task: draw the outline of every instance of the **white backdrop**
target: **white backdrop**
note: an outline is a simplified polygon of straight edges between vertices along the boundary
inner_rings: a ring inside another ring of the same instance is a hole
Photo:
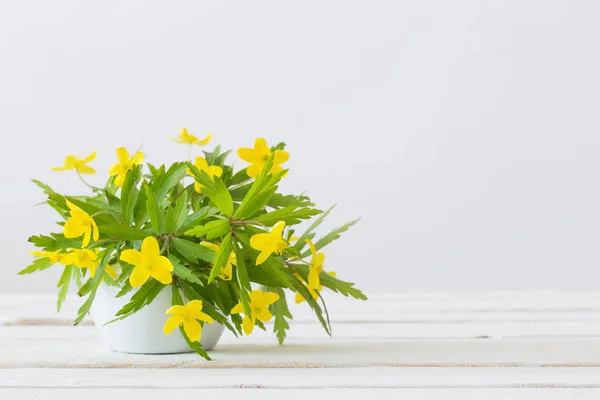
[[[250,146],[256,136],[288,143],[291,171],[283,186],[287,191],[306,191],[322,208],[339,203],[324,230],[361,215],[363,220],[327,252],[328,268],[370,292],[385,291],[517,289],[598,289],[600,280],[600,121],[598,115],[600,99],[600,3],[592,1],[263,1],[213,2],[183,1],[0,1],[0,175],[2,183],[0,245],[2,261],[0,291],[54,291],[58,270],[24,278],[14,274],[31,261],[27,236],[53,228],[51,209],[32,206],[44,197],[28,179],[35,177],[73,195],[83,189],[73,173],[53,173],[48,167],[62,164],[65,154],[100,152],[94,165],[101,173],[90,180],[100,185],[119,145],[134,149],[143,143],[149,162],[159,163],[185,157],[186,149],[167,140],[184,125],[200,136],[212,130],[215,142],[230,148]]]

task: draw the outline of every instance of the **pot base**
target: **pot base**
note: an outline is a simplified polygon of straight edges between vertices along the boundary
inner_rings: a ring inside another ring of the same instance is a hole
[[[168,286],[149,304],[134,314],[122,320],[104,325],[115,318],[116,313],[126,304],[130,301],[131,294],[117,298],[118,288],[101,285],[98,290],[91,308],[91,312],[96,326],[104,344],[112,351],[133,354],[172,354],[193,352],[177,329],[167,336],[163,332],[163,327],[168,317],[165,312],[171,305],[172,287]],[[215,348],[224,330],[224,326],[216,322],[212,324],[204,323],[202,331],[202,337],[200,342],[205,351],[209,351]]]

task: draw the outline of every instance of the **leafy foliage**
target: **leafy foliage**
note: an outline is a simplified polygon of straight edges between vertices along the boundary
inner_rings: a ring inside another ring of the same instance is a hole
[[[313,257],[305,239],[314,239],[318,228],[334,207],[324,211],[318,210],[307,195],[281,194],[278,185],[287,172],[280,164],[286,159],[284,143],[280,143],[266,151],[263,146],[253,150],[252,169],[234,170],[234,166],[227,161],[230,151],[222,151],[219,146],[204,152],[205,164],[193,164],[188,161],[176,162],[169,166],[147,164],[146,174],[143,165],[128,165],[118,180],[111,176],[104,188],[93,188],[93,194],[86,196],[68,196],[56,192],[47,184],[33,180],[46,196],[45,202],[59,214],[60,232],[30,236],[29,242],[44,252],[18,274],[24,275],[45,270],[55,264],[61,265],[63,272],[58,284],[57,310],[61,308],[72,280],[77,283],[79,296],[85,298],[74,323],[79,324],[88,312],[101,285],[113,285],[119,289],[117,296],[129,299],[109,323],[129,317],[154,301],[163,290],[172,290],[172,305],[183,305],[195,300],[202,301],[204,312],[236,335],[243,334],[242,324],[244,316],[252,316],[257,285],[278,295],[280,299],[269,305],[274,332],[279,343],[284,342],[292,317],[285,293],[301,294],[328,334],[332,332],[326,305],[319,291],[323,288],[364,301],[367,297],[351,283],[331,276],[325,272],[320,273],[320,286],[309,291],[307,283]],[[134,284],[133,278],[136,268],[146,268],[120,261],[124,250],[140,251],[149,239],[172,266],[172,284],[166,285],[151,277],[144,283]],[[315,241],[315,247],[319,251],[337,239],[359,220],[354,220],[338,227]],[[66,231],[73,214],[79,215],[78,225],[86,228],[93,240],[82,250],[83,237]],[[191,348],[204,358],[210,359],[199,343],[190,339],[184,328],[180,328],[181,334]],[[283,223],[286,227],[275,244],[271,243],[274,225],[281,228]],[[310,224],[295,243],[288,244],[302,223]],[[76,248],[84,257],[77,261],[71,257]],[[258,256],[266,252],[268,256],[258,264]],[[265,330],[265,324],[257,319],[256,326]],[[243,313],[230,314],[236,306]],[[81,210],[73,212],[68,202]],[[92,278],[90,268],[96,272]]]

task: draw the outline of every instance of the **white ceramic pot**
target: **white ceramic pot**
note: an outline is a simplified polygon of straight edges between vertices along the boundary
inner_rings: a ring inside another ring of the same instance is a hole
[[[172,286],[165,287],[152,303],[144,307],[134,314],[122,320],[103,326],[107,322],[113,320],[116,314],[125,304],[129,302],[133,291],[126,295],[119,298],[115,297],[120,289],[102,284],[99,288],[91,308],[92,317],[103,341],[112,351],[139,354],[163,354],[192,352],[178,329],[166,336],[163,332],[163,326],[168,317],[165,313],[172,304]],[[216,322],[212,324],[205,323],[202,331],[201,344],[206,351],[214,349],[224,330],[224,326]]]

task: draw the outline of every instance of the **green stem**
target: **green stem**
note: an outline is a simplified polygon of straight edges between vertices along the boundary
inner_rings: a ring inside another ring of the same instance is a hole
[[[76,169],[77,174],[80,180],[87,186],[92,189],[93,192],[103,191],[101,190],[103,189],[93,186],[84,180],[82,176],[78,170]]]

